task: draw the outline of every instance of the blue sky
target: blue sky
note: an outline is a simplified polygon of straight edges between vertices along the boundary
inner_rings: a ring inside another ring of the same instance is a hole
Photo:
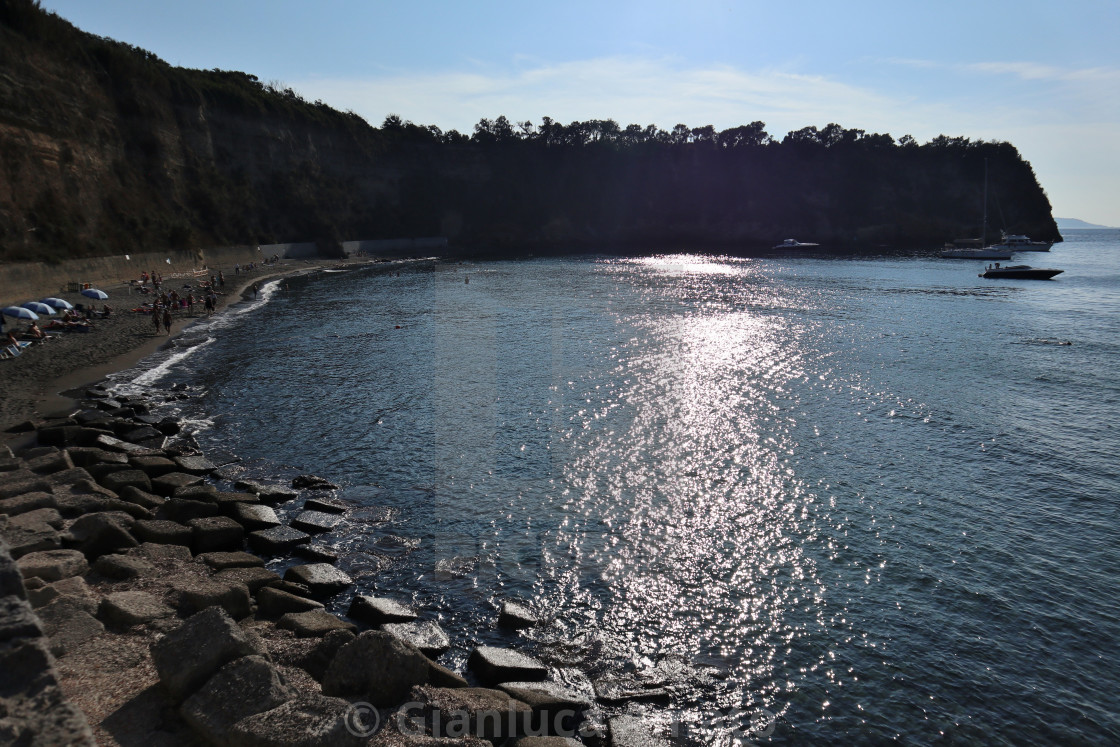
[[[558,3],[343,0],[194,0],[188,3],[145,0],[43,0],[42,4],[84,30],[146,48],[175,66],[242,70],[343,110],[352,109],[376,126],[391,112],[411,121],[471,133],[477,120],[505,115],[512,121],[614,119],[620,123],[729,127],[760,120],[777,139],[792,130],[831,123],[925,142],[939,134],[1011,142],[1030,161],[1058,216],[1120,227],[1120,4],[1117,0],[881,2],[875,0],[766,2],[627,0]]]

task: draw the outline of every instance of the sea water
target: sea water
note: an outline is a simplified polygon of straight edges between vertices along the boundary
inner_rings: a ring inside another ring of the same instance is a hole
[[[427,261],[305,276],[267,285],[268,298],[189,331],[174,349],[117,378],[121,387],[178,395],[165,406],[185,419],[206,451],[250,477],[288,479],[303,472],[328,477],[356,507],[322,542],[336,548],[359,590],[414,604],[449,633],[454,648],[441,661],[460,668],[475,644],[513,646],[539,655],[573,688],[614,677],[668,693],[668,703],[645,707],[649,720],[684,742],[711,743],[737,736],[775,742],[1099,743],[1120,740],[1120,583],[1120,436],[1120,231],[1080,230],[1046,253],[1021,254],[1015,259],[1066,270],[1053,281],[984,280],[981,263],[922,256],[780,255],[742,259],[706,252],[634,257],[605,256],[466,263]],[[495,627],[496,608],[507,598],[530,602],[546,622],[514,634]]]

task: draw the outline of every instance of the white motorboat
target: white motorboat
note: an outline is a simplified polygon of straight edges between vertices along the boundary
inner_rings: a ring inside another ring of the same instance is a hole
[[[793,249],[819,247],[819,243],[805,242],[801,242],[791,238],[789,238],[774,246],[773,249]]]

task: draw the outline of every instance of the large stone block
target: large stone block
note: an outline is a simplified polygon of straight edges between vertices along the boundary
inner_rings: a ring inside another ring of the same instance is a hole
[[[255,647],[248,636],[224,610],[218,607],[212,607],[192,616],[180,626],[152,644],[150,652],[162,685],[175,700],[182,700],[200,688],[220,667],[235,659],[256,654]]]
[[[21,573],[25,579],[40,578],[48,582],[55,581],[73,576],[83,575],[89,568],[88,561],[82,553],[76,550],[61,549],[37,552],[31,553],[20,558],[17,563]]]
[[[468,666],[484,684],[493,685],[509,681],[535,681],[544,680],[547,676],[547,669],[540,661],[514,650],[494,647],[482,646],[473,650],[468,660]]]
[[[285,580],[303,584],[311,590],[312,594],[318,597],[327,597],[332,596],[342,591],[353,583],[352,579],[344,572],[327,563],[314,563],[294,566],[288,569],[284,576]]]
[[[390,706],[405,700],[414,686],[427,683],[429,676],[428,659],[418,650],[381,631],[367,631],[339,649],[323,678],[323,693],[332,696],[355,696],[364,698],[376,706]]]
[[[239,720],[270,710],[294,698],[296,692],[284,683],[275,667],[263,657],[252,655],[236,659],[224,665],[196,692],[180,706],[180,713],[193,730],[209,744],[230,745],[238,743],[229,731]]]

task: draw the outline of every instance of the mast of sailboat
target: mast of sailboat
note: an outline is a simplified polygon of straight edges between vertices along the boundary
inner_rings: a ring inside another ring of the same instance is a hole
[[[981,248],[986,247],[987,219],[987,206],[988,184],[988,157],[984,158],[984,171],[983,212],[982,227]]]

